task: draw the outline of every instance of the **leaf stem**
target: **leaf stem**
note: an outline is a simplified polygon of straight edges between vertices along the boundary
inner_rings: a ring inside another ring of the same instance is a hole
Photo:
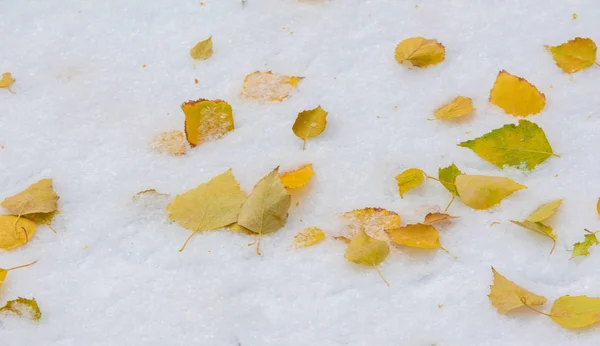
[[[553,239],[553,241],[554,243],[552,248],[549,254],[551,255],[553,252],[556,246],[556,240]]]
[[[452,199],[451,200],[444,210],[444,212],[447,212],[449,208],[453,203],[455,200],[456,196],[453,195]]]
[[[373,265],[373,266],[381,278],[385,283],[389,288],[390,286],[389,282],[384,278],[384,277],[376,265]]]
[[[181,248],[177,251],[182,252],[183,252],[186,247],[188,243],[191,239],[198,231],[193,231],[188,237]]]
[[[14,267],[7,269],[4,270],[9,271],[22,268],[28,267],[38,262],[37,261],[36,259],[35,261],[31,262],[31,263],[19,266]]]
[[[521,297],[520,299],[523,304],[523,305],[532,310],[538,313],[549,317],[554,317],[550,315],[534,308],[531,306],[527,304],[527,301],[525,297]]]

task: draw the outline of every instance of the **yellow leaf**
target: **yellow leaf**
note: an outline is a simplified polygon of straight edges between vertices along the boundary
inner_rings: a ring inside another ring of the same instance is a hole
[[[293,189],[302,187],[306,185],[310,180],[314,174],[314,172],[312,168],[312,164],[307,164],[299,169],[289,172],[283,173],[280,178],[284,186],[288,189]]]
[[[541,222],[554,215],[562,202],[562,198],[548,203],[541,206],[532,213],[526,220],[532,222]]]
[[[315,226],[306,228],[295,236],[293,246],[296,248],[302,248],[309,247],[318,243],[325,239],[325,235],[323,231]]]
[[[490,288],[489,298],[492,304],[500,314],[505,314],[517,308],[524,306],[523,300],[530,306],[542,305],[546,303],[547,299],[545,297],[537,295],[517,285],[499,273],[492,267],[494,281]]]
[[[453,216],[445,213],[439,212],[430,212],[425,216],[423,224],[428,225],[429,225],[446,220],[457,218],[459,218],[457,216]]]
[[[4,307],[0,308],[0,312],[8,312],[13,313],[20,317],[24,317],[25,316],[33,320],[40,320],[42,315],[38,305],[34,298],[30,299],[23,298],[19,297],[17,300],[8,301]]]
[[[345,253],[345,258],[351,262],[368,266],[376,266],[385,260],[389,253],[389,247],[387,242],[378,240],[370,237],[361,229],[351,240]]]
[[[191,57],[196,60],[203,60],[207,59],[211,57],[213,53],[213,49],[212,36],[197,43],[190,51]]]
[[[252,232],[245,228],[241,226],[236,222],[236,223],[229,225],[228,228],[231,232],[236,233],[252,236],[256,235],[254,234],[256,233]]]
[[[424,249],[434,249],[441,248],[439,240],[439,233],[435,227],[431,225],[423,224],[412,224],[394,229],[388,229],[386,231],[393,243],[406,246]]]
[[[424,181],[426,174],[422,170],[415,168],[411,168],[406,170],[399,174],[395,177],[398,185],[398,188],[401,198],[403,198],[404,194],[410,190],[421,185]]]
[[[266,72],[257,71],[247,75],[243,83],[241,92],[241,96],[243,99],[261,102],[280,102],[290,96],[299,83],[304,77],[288,76],[278,74],[274,74],[270,71]]]
[[[23,245],[30,241],[34,235],[37,227],[33,221],[20,217],[12,215],[0,215],[0,249],[9,250]]]
[[[443,186],[453,194],[453,196],[459,196],[457,191],[455,182],[458,175],[464,174],[453,162],[450,166],[443,168],[438,168],[438,177]]]
[[[387,237],[384,231],[386,229],[390,229],[399,227],[401,222],[400,216],[395,212],[380,208],[365,208],[361,209],[356,209],[344,214],[348,226],[352,231],[357,232],[362,230],[368,234],[369,236],[379,240],[387,240]]]
[[[535,123],[525,120],[520,120],[518,125],[512,124],[508,124],[500,128],[494,130],[478,138],[460,143],[459,146],[469,148],[482,158],[500,168],[507,166],[520,167],[524,164],[526,168],[531,170],[554,154],[543,130]]]
[[[0,80],[0,88],[6,88],[10,90],[10,88],[15,81],[15,80],[9,72],[5,72],[2,74],[2,78]]]
[[[526,188],[526,186],[519,184],[508,178],[495,176],[463,175],[456,176],[456,183],[457,191],[463,203],[471,208],[480,210],[487,209],[501,202],[505,198],[517,191]]]
[[[185,154],[187,148],[187,144],[183,132],[176,130],[171,130],[173,131],[168,131],[157,134],[153,139],[150,146],[152,150],[161,153],[170,154],[176,156]]]
[[[306,145],[307,138],[312,138],[317,136],[323,132],[327,124],[326,118],[328,114],[320,105],[316,108],[311,110],[306,110],[299,113],[295,122],[292,128],[295,135],[304,141],[303,150]]]
[[[399,64],[403,64],[405,61],[409,61],[412,65],[420,68],[438,64],[444,60],[445,56],[445,48],[442,44],[435,40],[421,37],[412,37],[414,38],[409,38],[402,41],[398,44],[395,50],[395,59]]]
[[[596,63],[596,58],[597,48],[595,43],[592,39],[579,37],[557,46],[545,46],[552,56],[555,61],[557,66],[561,68],[564,72],[569,74],[577,72],[587,68]]]
[[[336,241],[337,240],[347,243],[345,244],[350,244],[351,240],[349,238],[342,236],[335,236],[333,237]]]
[[[490,97],[489,101],[493,104],[503,109],[508,114],[519,116],[526,116],[539,113],[544,109],[546,100],[544,94],[539,91],[536,87],[524,79],[510,74],[503,70],[499,72],[493,87],[490,92]]]
[[[593,233],[587,230],[585,231],[589,233],[584,235],[584,241],[582,242],[575,243],[572,251],[572,255],[570,259],[580,256],[587,256],[589,253],[589,248],[594,245],[600,244],[596,235],[597,231]]]
[[[205,141],[221,138],[224,135],[234,129],[234,120],[231,107],[227,102],[220,100],[216,100],[212,101],[204,99],[199,99],[195,101],[189,101],[180,105],[185,115],[185,128],[186,138],[192,147],[201,144]]]
[[[52,181],[51,179],[43,179],[31,185],[23,191],[13,196],[7,198],[0,204],[11,213],[17,215],[25,215],[33,213],[49,213],[57,210],[57,201],[59,198],[53,190]]]
[[[556,245],[556,241],[557,237],[553,230],[550,226],[545,225],[540,222],[522,221],[522,222],[511,220],[509,221],[527,229],[535,232],[539,234],[547,237],[553,240],[554,244],[550,252],[552,253]]]
[[[439,108],[434,111],[434,115],[435,119],[453,119],[465,116],[470,114],[474,112],[475,110],[472,103],[472,99],[467,97],[458,96],[449,103]]]
[[[575,329],[585,327],[591,325],[600,321],[600,298],[581,296],[564,296],[557,299],[552,306],[549,316],[556,323],[565,328]]]
[[[600,197],[597,202],[596,208],[597,210],[597,212],[600,216]]]

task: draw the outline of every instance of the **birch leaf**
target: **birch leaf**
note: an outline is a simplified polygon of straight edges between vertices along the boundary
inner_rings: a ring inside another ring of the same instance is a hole
[[[489,298],[492,304],[500,314],[505,314],[517,308],[524,306],[523,300],[530,306],[542,305],[546,303],[547,299],[545,297],[537,295],[519,286],[502,275],[500,274],[492,267],[494,279],[493,283],[490,287],[490,291]]]
[[[552,306],[549,316],[554,322],[565,328],[573,329],[585,327],[596,323],[600,321],[600,298],[581,296],[564,296],[557,299]]]
[[[326,118],[328,114],[320,105],[317,108],[300,112],[292,128],[295,135],[304,141],[303,149],[306,147],[306,139],[315,137],[321,134],[325,130],[327,123]]]
[[[455,196],[458,196],[458,193],[455,182],[457,176],[463,174],[453,162],[450,166],[443,168],[438,168],[438,177],[442,185],[448,190]]]
[[[596,62],[597,47],[595,43],[592,39],[579,37],[557,46],[545,46],[548,51],[550,52],[558,67],[562,69],[566,73],[571,74],[593,66]]]
[[[23,245],[30,241],[34,235],[37,227],[33,221],[20,217],[12,215],[0,215],[0,249],[9,250]]]
[[[445,213],[439,212],[431,212],[426,215],[423,223],[426,225],[430,225],[439,222],[451,219],[458,218],[457,216],[453,216]]]
[[[312,164],[308,164],[298,169],[290,172],[283,173],[280,178],[284,186],[288,189],[294,189],[302,187],[306,185],[310,180],[314,174],[314,172],[312,168]]]
[[[369,236],[379,240],[388,240],[384,230],[387,229],[399,228],[401,221],[401,217],[395,212],[380,208],[364,208],[362,209],[356,209],[345,213],[344,216],[347,222],[347,226],[354,232],[364,231]]]
[[[314,227],[308,227],[302,231],[297,234],[294,238],[293,246],[296,248],[304,248],[312,246],[320,242],[325,239],[325,234],[320,228]]]
[[[242,99],[261,102],[280,102],[289,97],[296,88],[299,83],[304,77],[290,76],[275,74],[270,71],[266,72],[257,71],[247,75],[243,83],[241,94]]]
[[[35,213],[49,213],[57,210],[57,201],[59,198],[53,190],[52,181],[51,179],[43,179],[31,185],[23,191],[11,197],[6,198],[0,204],[11,213],[17,215],[25,215]]]
[[[471,208],[481,210],[490,208],[499,203],[505,198],[517,191],[526,188],[526,186],[519,184],[508,178],[504,177],[471,175],[460,175],[456,177],[456,183],[457,191],[463,203]]]
[[[211,57],[213,53],[213,49],[212,36],[211,36],[206,39],[199,42],[190,50],[190,54],[193,59],[198,60],[203,60],[207,59]]]
[[[370,237],[361,229],[351,240],[345,253],[345,258],[351,262],[368,266],[376,266],[385,260],[389,253],[389,247],[387,242],[378,240]]]
[[[6,88],[10,90],[10,88],[15,81],[15,80],[11,74],[12,73],[7,72],[3,72],[5,73],[2,73],[2,78],[0,78],[0,88]]]
[[[180,105],[185,115],[185,128],[186,138],[192,147],[201,144],[206,141],[220,138],[234,129],[234,120],[231,107],[227,102],[220,100],[213,100],[199,99],[195,101],[189,101]]]
[[[395,244],[424,249],[434,249],[441,248],[438,231],[433,225],[420,224],[412,224],[394,229],[389,229],[385,231],[389,236],[391,240]]]
[[[526,80],[502,70],[498,74],[493,87],[490,92],[490,97],[489,102],[501,108],[508,114],[516,116],[526,116],[539,113],[544,109],[546,101],[545,95],[538,90],[535,86]]]
[[[472,114],[475,110],[472,103],[472,99],[467,97],[458,96],[449,103],[440,107],[434,111],[434,119],[430,119],[428,120],[441,119],[453,119],[465,116]]]
[[[512,223],[547,237],[553,240],[554,245],[549,253],[552,253],[556,245],[557,237],[552,228],[552,227],[545,225],[540,222],[522,221],[523,222],[518,221],[510,220]]]
[[[8,312],[13,313],[20,317],[27,317],[35,321],[40,320],[42,315],[38,305],[34,298],[30,299],[24,298],[19,297],[17,300],[8,301],[4,307],[0,308],[0,312]]]
[[[411,168],[406,170],[399,174],[395,177],[398,185],[398,188],[401,198],[403,198],[404,194],[410,190],[421,185],[424,181],[426,174],[421,169],[415,168]]]
[[[548,203],[541,206],[532,213],[526,220],[532,222],[541,222],[554,215],[562,203],[562,198]]]
[[[575,257],[582,256],[586,256],[590,254],[589,250],[591,246],[600,244],[598,240],[596,235],[598,232],[593,233],[587,230],[585,231],[589,233],[584,235],[584,241],[575,243],[573,247],[571,259]]]
[[[395,58],[398,63],[402,64],[407,61],[411,63],[414,66],[421,68],[437,64],[443,61],[445,57],[445,48],[442,44],[435,40],[421,37],[413,37],[401,41],[397,46],[395,50]]]

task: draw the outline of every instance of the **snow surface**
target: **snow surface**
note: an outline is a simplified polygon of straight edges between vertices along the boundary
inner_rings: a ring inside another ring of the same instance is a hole
[[[550,299],[545,312],[555,298],[565,294],[600,296],[600,249],[583,259],[568,260],[572,244],[583,239],[583,228],[600,229],[594,206],[600,194],[600,129],[599,67],[594,67],[570,77],[558,69],[542,45],[557,44],[580,35],[600,42],[600,3],[596,0],[472,0],[404,1],[396,0],[301,2],[290,0],[213,0],[195,1],[141,0],[51,1],[9,0],[0,1],[0,70],[13,72],[15,95],[0,89],[0,197],[13,195],[44,176],[54,180],[61,211],[54,224],[57,235],[42,227],[28,245],[0,255],[0,266],[8,267],[39,259],[35,266],[10,273],[0,292],[2,302],[19,296],[36,298],[44,315],[39,323],[4,316],[0,320],[0,345],[205,345],[209,346],[366,345],[600,345],[600,327],[566,331],[546,317],[526,311],[500,316],[488,301],[492,266],[515,282]],[[431,207],[444,207],[451,195],[433,180],[400,199],[393,176],[407,168],[420,167],[430,174],[453,162],[470,174],[504,175],[528,186],[490,211],[474,211],[456,202],[450,212],[461,217],[441,229],[441,242],[458,260],[441,251],[394,250],[380,269],[392,286],[387,288],[374,270],[347,262],[343,256],[345,245],[330,236],[346,233],[341,213],[369,205],[397,211],[406,223],[418,222]],[[262,239],[263,256],[257,257],[246,236],[220,231],[197,234],[183,253],[176,252],[190,232],[169,221],[159,201],[131,202],[132,194],[150,187],[173,195],[189,189],[230,168],[246,192],[275,166],[288,170],[312,161],[316,177],[294,200],[287,227]],[[456,144],[517,120],[487,102],[490,87],[501,68],[528,79],[547,95],[546,110],[530,119],[542,126],[560,158],[552,157],[532,172],[498,169]],[[184,128],[180,103],[194,98],[225,99],[233,105],[237,129],[220,140],[207,143],[179,158],[149,151],[149,142],[157,132]],[[290,98],[281,103],[263,105],[242,100],[238,95],[245,75],[259,70],[306,77]],[[439,39],[447,48],[446,61],[432,68],[410,70],[397,64],[392,55],[398,42],[413,35]],[[552,242],[506,221],[523,218],[540,204],[563,197],[566,201],[551,222],[560,237],[554,255],[548,255]],[[290,130],[298,112],[321,105],[329,112],[327,130],[301,151],[302,142]],[[477,112],[471,119],[454,123],[426,120],[435,108],[459,95],[472,96]],[[303,250],[289,249],[294,235],[305,226],[320,226],[329,236],[325,242]],[[187,55],[191,46],[212,34],[215,54],[208,60],[195,62]]]

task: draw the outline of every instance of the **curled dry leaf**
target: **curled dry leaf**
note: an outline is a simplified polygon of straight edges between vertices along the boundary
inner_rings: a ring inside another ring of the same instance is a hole
[[[445,57],[445,48],[442,44],[435,40],[421,37],[413,37],[401,41],[397,46],[395,50],[395,58],[398,63],[402,64],[407,61],[411,63],[414,66],[422,68],[437,64],[443,61]]]
[[[525,120],[520,120],[518,125],[512,124],[508,124],[500,128],[494,130],[478,138],[460,143],[459,146],[469,148],[482,158],[500,168],[505,166],[522,167],[524,164],[526,168],[531,170],[554,154],[543,130],[535,123]]]
[[[384,230],[387,229],[399,228],[401,221],[401,217],[395,212],[380,208],[364,208],[362,209],[356,209],[344,214],[348,227],[355,233],[362,231],[366,232],[369,236],[379,240],[388,240]]]
[[[558,67],[562,69],[566,73],[574,73],[590,67],[596,63],[597,46],[593,40],[589,38],[584,38],[578,37],[574,39],[557,46],[545,46],[548,51],[550,52]]]
[[[206,39],[199,42],[190,50],[190,55],[193,59],[198,60],[203,60],[207,59],[211,57],[213,53],[213,49],[212,36],[211,36]]]
[[[16,314],[19,317],[27,317],[35,321],[40,320],[42,315],[38,305],[35,298],[28,299],[19,297],[17,300],[8,301],[4,307],[0,308],[0,313],[5,312]]]
[[[596,235],[599,232],[591,232],[587,230],[585,231],[589,234],[584,234],[584,241],[575,243],[573,247],[571,259],[575,257],[582,256],[586,256],[590,253],[589,250],[593,245],[598,245],[600,243]]]
[[[526,186],[519,184],[508,178],[495,176],[463,175],[456,176],[456,183],[457,191],[463,203],[471,208],[481,210],[490,208],[498,204],[505,198],[515,192],[526,188]]]
[[[302,187],[306,185],[310,180],[314,174],[314,172],[312,168],[312,164],[307,164],[299,169],[281,174],[280,178],[284,186],[288,189],[293,189]]]
[[[555,214],[562,203],[562,198],[548,203],[541,206],[532,213],[526,220],[532,222],[540,222],[545,220],[549,218]]]
[[[556,323],[565,328],[573,329],[585,327],[596,323],[600,321],[600,298],[583,296],[564,296],[557,299],[554,303],[548,316]]]
[[[492,304],[500,314],[505,314],[517,308],[524,306],[524,300],[527,305],[533,306],[545,304],[547,300],[545,297],[537,295],[519,286],[502,275],[500,274],[492,267],[492,270],[494,279],[493,283],[490,287],[490,293],[488,296]]]
[[[434,119],[430,119],[428,120],[443,119],[453,119],[465,116],[472,114],[475,110],[472,103],[472,99],[468,97],[458,96],[449,103],[442,106],[434,111]]]
[[[43,179],[31,185],[23,191],[13,196],[6,198],[0,204],[11,213],[17,215],[25,215],[35,213],[50,213],[57,210],[57,201],[60,197],[53,191],[52,179]]]
[[[317,108],[300,112],[292,128],[295,135],[304,141],[303,150],[305,149],[307,139],[315,137],[322,133],[325,129],[327,124],[326,118],[328,114],[320,105]]]
[[[15,81],[15,80],[11,74],[10,72],[4,72],[3,74],[2,72],[2,77],[0,79],[0,88],[7,88],[10,92],[10,88]]]
[[[34,235],[37,227],[35,222],[24,218],[12,215],[0,215],[0,249],[9,250],[23,245],[30,241]]]
[[[187,142],[182,131],[176,130],[171,130],[173,131],[168,131],[157,134],[152,140],[151,145],[150,143],[151,150],[161,153],[170,154],[175,156],[184,155],[187,149]]]
[[[244,80],[241,92],[241,96],[243,99],[261,102],[280,102],[290,96],[297,86],[298,84],[304,77],[288,76],[278,74],[274,74],[270,71],[266,72],[257,71],[247,75]]]
[[[524,79],[502,70],[498,74],[493,87],[490,92],[490,97],[489,102],[501,108],[508,114],[516,116],[526,116],[539,113],[544,109],[546,101],[545,95],[538,90],[535,86]]]
[[[412,224],[394,229],[390,229],[386,230],[391,240],[395,244],[424,249],[433,249],[442,248],[440,244],[438,231],[434,226],[420,223],[418,224]]]
[[[512,223],[532,231],[549,238],[552,239],[554,244],[550,252],[552,253],[556,245],[557,236],[556,235],[551,227],[544,224],[540,222],[522,221],[523,222],[518,221],[510,220]]]
[[[186,137],[191,146],[195,146],[201,144],[206,141],[220,138],[227,133],[234,130],[234,120],[231,107],[227,102],[220,100],[213,100],[199,99],[195,101],[189,101],[180,105],[185,115],[185,129]]]
[[[425,216],[423,224],[428,225],[429,225],[446,220],[457,218],[459,218],[457,216],[453,216],[445,213],[439,212],[430,212]]]
[[[438,168],[438,177],[440,182],[447,190],[451,192],[453,196],[457,197],[458,193],[455,182],[458,175],[464,174],[453,162],[450,166],[443,168]]]
[[[401,198],[403,198],[404,194],[410,190],[421,185],[423,183],[426,176],[425,172],[420,169],[416,168],[410,168],[397,175],[395,178],[397,182],[398,188]]]
[[[303,248],[312,246],[320,242],[325,239],[325,234],[320,228],[314,227],[308,227],[302,231],[297,234],[294,238],[293,247],[298,248]]]

